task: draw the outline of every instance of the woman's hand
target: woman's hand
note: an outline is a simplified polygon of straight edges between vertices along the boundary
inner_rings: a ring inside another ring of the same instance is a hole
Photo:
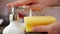
[[[54,5],[60,0],[18,0],[15,2],[7,4],[7,6],[21,6],[25,5],[29,6],[32,10],[40,10],[48,6]]]
[[[21,6],[25,5],[29,6],[32,10],[40,10],[48,6],[54,5],[59,1],[60,1],[60,0],[18,0],[16,2],[10,3],[6,5],[10,7],[13,6]],[[33,31],[40,32],[48,32],[50,34],[60,34],[60,22],[55,22],[55,23],[45,26],[37,26],[32,28]]]
[[[31,29],[35,32],[48,32],[48,34],[60,34],[60,22],[56,22],[49,25],[45,26],[36,26]]]

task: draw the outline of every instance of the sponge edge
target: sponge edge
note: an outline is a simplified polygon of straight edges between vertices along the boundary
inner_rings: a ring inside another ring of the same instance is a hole
[[[32,16],[30,17],[24,17],[25,26],[27,31],[32,31],[31,28],[31,27],[43,25],[48,25],[55,22],[56,20],[56,18],[51,16]]]

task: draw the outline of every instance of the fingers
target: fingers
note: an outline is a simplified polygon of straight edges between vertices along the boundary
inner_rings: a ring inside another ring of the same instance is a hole
[[[56,34],[60,33],[59,30],[60,32],[60,22],[54,22],[56,23],[52,23],[50,26],[50,34]]]
[[[11,3],[10,3],[6,5],[11,7],[12,6],[19,6],[26,5],[30,3],[34,3],[32,5],[28,5],[32,10],[37,11],[38,10],[39,11],[44,8],[48,6],[50,6],[56,3],[57,0],[18,0],[18,1]]]
[[[59,34],[60,32],[60,25],[59,27],[60,23],[58,22],[53,23],[52,25],[46,26],[36,26],[31,29],[35,32],[48,32],[48,34]]]
[[[45,8],[46,6],[47,8],[47,4],[44,4],[39,2],[39,3],[34,4],[30,5],[27,5],[34,11],[39,11]]]
[[[46,7],[46,5],[42,3],[40,3],[40,0],[35,1],[37,0],[33,1],[35,0],[18,0],[18,1],[11,3],[10,3],[6,5],[10,7],[13,6],[20,6],[25,5],[29,6],[29,9],[30,7],[33,11],[37,11],[38,10],[39,11],[44,8]],[[27,5],[30,3],[32,3],[32,5]]]
[[[31,0],[18,0],[18,1],[11,3],[10,3],[6,5],[10,7],[13,6],[20,6],[25,5],[31,3]]]
[[[56,3],[57,0],[40,0],[40,2],[38,2],[38,3],[34,5],[33,5],[28,6],[33,10],[39,10],[39,11],[44,8],[52,5]],[[37,0],[37,1],[38,1],[39,0]]]
[[[39,4],[34,4],[36,5],[27,5],[34,11],[38,11],[36,10],[40,11],[42,9]]]
[[[50,31],[49,26],[36,26],[38,27],[34,27],[31,29],[35,32],[46,32]]]
[[[50,30],[48,34],[58,34],[60,30],[60,23],[59,22],[55,22],[49,25],[50,26]]]

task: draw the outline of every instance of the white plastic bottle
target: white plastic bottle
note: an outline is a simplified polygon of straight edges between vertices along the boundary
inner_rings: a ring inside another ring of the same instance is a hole
[[[24,34],[24,28],[16,21],[12,21],[12,19],[10,18],[11,19],[10,24],[6,27],[5,28],[3,31],[3,34]],[[13,16],[9,16],[11,17]]]

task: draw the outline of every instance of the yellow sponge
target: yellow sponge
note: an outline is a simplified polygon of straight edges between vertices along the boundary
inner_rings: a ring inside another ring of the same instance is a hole
[[[31,27],[43,25],[48,25],[56,21],[56,18],[51,16],[33,16],[31,17],[24,17],[24,19],[26,30],[27,32],[32,31],[31,28]]]

